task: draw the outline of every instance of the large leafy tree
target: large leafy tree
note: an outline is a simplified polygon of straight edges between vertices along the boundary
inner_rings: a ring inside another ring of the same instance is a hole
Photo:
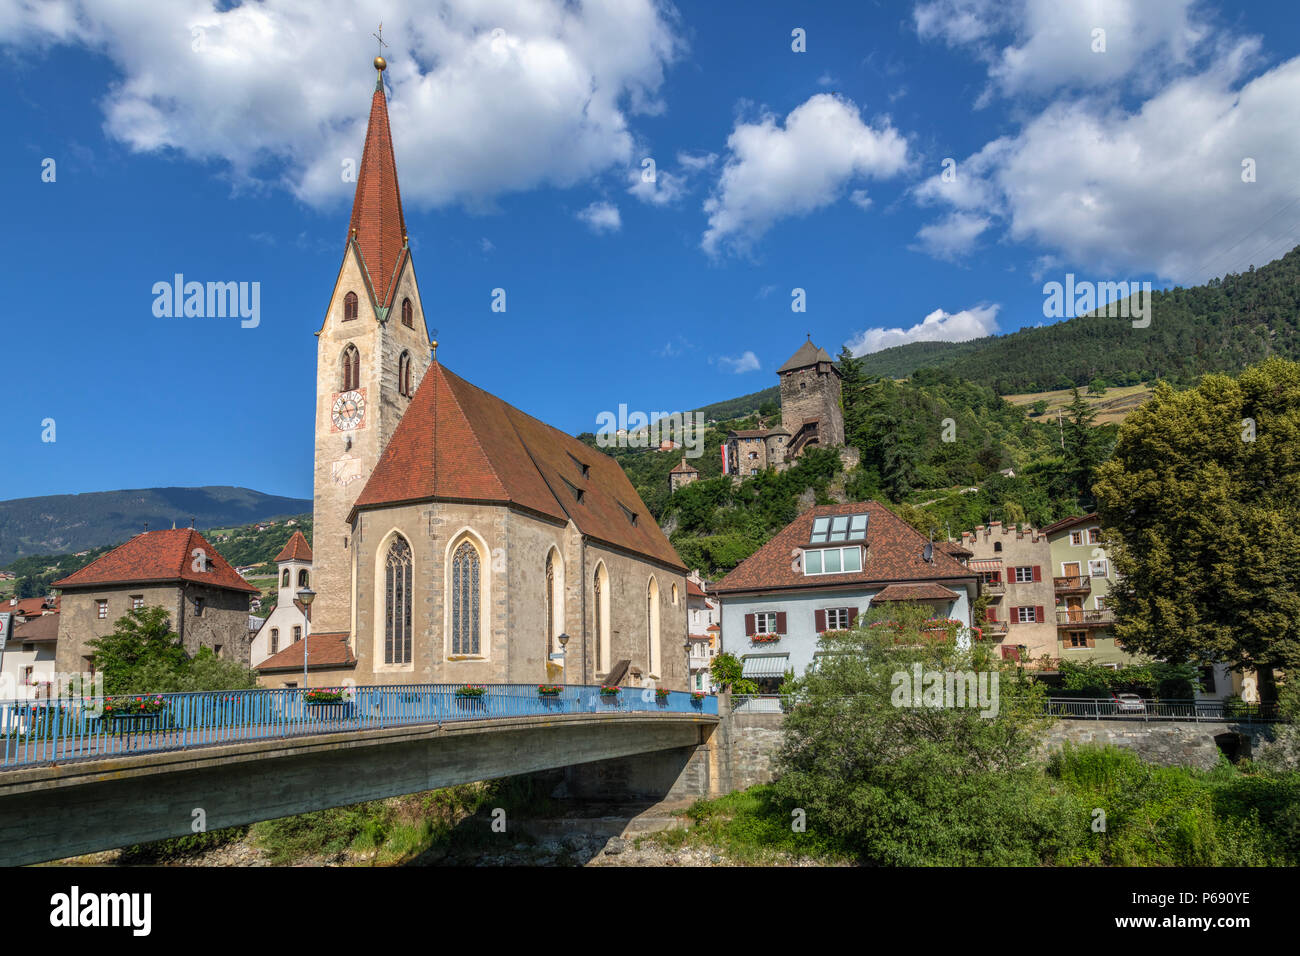
[[[1162,383],[1149,402],[1131,414],[1122,426],[1113,458],[1100,467],[1094,489],[1119,580],[1112,590],[1117,620],[1115,634],[1128,648],[1175,662],[1222,662],[1259,667],[1266,680],[1272,668],[1300,666],[1300,364],[1275,358],[1233,377],[1207,375],[1195,389],[1179,393]]]
[[[255,675],[247,668],[237,663],[219,659],[208,648],[202,648],[193,659],[187,655],[177,634],[171,630],[168,613],[164,608],[152,606],[133,610],[115,622],[113,634],[89,642],[95,667],[104,674],[104,690],[108,695],[192,691],[211,691],[253,688],[257,686]]]

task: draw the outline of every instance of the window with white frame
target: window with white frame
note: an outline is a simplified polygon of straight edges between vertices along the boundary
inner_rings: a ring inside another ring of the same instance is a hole
[[[1095,606],[1098,611],[1103,611],[1107,610],[1107,598],[1099,595],[1095,597]]]
[[[1088,561],[1090,577],[1108,578],[1108,561],[1104,559],[1097,559]]]
[[[1088,529],[1088,539],[1089,543],[1095,545],[1101,543],[1101,534],[1100,529],[1095,527]]]
[[[1072,546],[1080,546],[1084,544],[1084,532],[1080,530],[1070,532],[1070,542]]]
[[[865,513],[819,517],[814,520],[810,541],[812,544],[840,542],[865,539],[869,516]]]
[[[1034,606],[1021,606],[1016,609],[1018,623],[1036,623],[1036,614]]]
[[[144,608],[144,600],[142,595],[133,595],[131,598],[133,610],[138,610]]]
[[[860,546],[842,548],[831,548],[811,550],[804,552],[804,573],[808,575],[857,572],[862,570]]]
[[[1017,566],[1012,569],[1014,573],[1014,581],[1018,583],[1031,583],[1033,580],[1033,566]]]
[[[107,604],[107,600],[97,600],[96,603],[98,619],[106,619],[108,615]]]
[[[761,634],[772,634],[777,633],[777,612],[759,612],[755,614],[755,623],[756,633]]]
[[[829,608],[825,610],[827,630],[848,630],[851,626],[851,608],[844,607],[842,608]]]

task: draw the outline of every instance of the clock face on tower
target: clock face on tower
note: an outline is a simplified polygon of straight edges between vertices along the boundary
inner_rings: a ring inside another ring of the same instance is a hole
[[[350,390],[338,393],[335,397],[332,408],[332,422],[336,430],[345,431],[363,427],[365,414],[365,395],[364,390]]]

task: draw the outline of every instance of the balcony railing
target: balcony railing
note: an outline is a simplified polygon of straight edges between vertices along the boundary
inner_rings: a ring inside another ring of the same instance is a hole
[[[1282,719],[1276,704],[1248,704],[1235,700],[1176,700],[1093,698],[1051,698],[1045,702],[1044,711],[1049,716],[1074,719],[1113,719],[1230,722],[1269,722]]]
[[[987,621],[979,625],[984,635],[1000,637],[1008,634],[1009,626],[1007,621],[995,621],[989,622]]]
[[[1110,609],[1100,610],[1074,609],[1057,609],[1056,614],[1058,627],[1090,627],[1107,626],[1114,623],[1114,614]]]
[[[995,595],[1000,596],[1005,594],[1006,590],[1006,583],[1001,580],[996,581],[983,581],[982,585],[985,592],[991,595]]]
[[[1090,578],[1085,575],[1070,575],[1070,576],[1053,577],[1054,588],[1057,593],[1090,592],[1091,588]]]

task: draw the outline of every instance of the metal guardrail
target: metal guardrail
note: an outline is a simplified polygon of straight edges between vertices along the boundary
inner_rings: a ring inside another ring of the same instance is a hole
[[[717,696],[695,699],[691,692],[671,691],[661,699],[652,688],[620,688],[618,695],[602,696],[600,686],[570,685],[554,696],[539,695],[537,685],[486,685],[482,697],[457,696],[458,684],[435,685],[390,685],[343,688],[344,700],[338,703],[308,703],[301,688],[139,695],[162,703],[155,715],[107,716],[102,707],[105,701],[135,701],[137,697],[0,701],[0,769],[139,753],[169,751],[245,741],[483,719],[610,712],[658,712],[717,715]]]
[[[1110,698],[1069,698],[1055,697],[1044,701],[1043,715],[1065,719],[1175,721],[1229,723],[1277,722],[1283,719],[1275,704],[1248,704],[1218,700],[1172,700],[1142,699],[1134,702],[1116,701]],[[774,713],[788,712],[796,701],[792,695],[732,695],[731,708],[733,714]]]
[[[1125,719],[1140,720],[1210,722],[1272,722],[1281,719],[1277,706],[1273,704],[1249,704],[1219,700],[1174,700],[1142,699],[1133,702],[1119,701],[1108,698],[1067,698],[1055,697],[1045,703],[1045,715],[1071,719]]]

